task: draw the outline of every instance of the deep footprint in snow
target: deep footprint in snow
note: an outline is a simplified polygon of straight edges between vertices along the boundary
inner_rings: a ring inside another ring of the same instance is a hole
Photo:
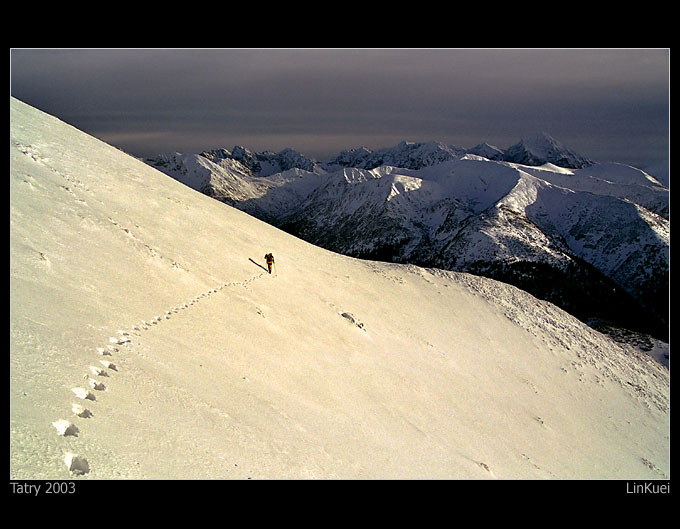
[[[72,407],[72,412],[77,416],[83,418],[91,418],[93,415],[90,410],[86,408],[79,404],[73,404]]]
[[[90,366],[90,371],[93,375],[98,376],[107,377],[109,376],[105,369],[100,368],[95,366]]]
[[[353,314],[346,312],[339,312],[340,315],[359,328],[365,331],[364,324],[356,319]]]
[[[62,419],[51,423],[56,428],[57,432],[60,436],[77,436],[79,432],[78,428],[72,423],[66,420]]]
[[[77,455],[70,452],[67,452],[65,455],[64,462],[69,470],[74,474],[78,475],[82,475],[87,474],[90,470],[89,464],[87,460],[83,457]]]
[[[109,369],[113,371],[118,371],[118,369],[116,365],[112,362],[107,360],[100,360],[100,362],[104,367]]]
[[[477,463],[480,467],[486,471],[493,477],[495,477],[494,474],[490,468],[486,463],[482,462],[477,462]]]
[[[90,378],[89,377],[88,383],[92,389],[99,391],[103,391],[106,390],[106,386],[102,383],[97,381],[97,380]]]
[[[85,400],[97,401],[96,400],[96,398],[94,394],[88,390],[83,388],[73,388],[72,390],[75,395],[79,398]]]
[[[123,336],[119,337],[110,337],[109,339],[109,343],[112,344],[116,344],[121,345],[130,342],[130,340],[129,336]]]

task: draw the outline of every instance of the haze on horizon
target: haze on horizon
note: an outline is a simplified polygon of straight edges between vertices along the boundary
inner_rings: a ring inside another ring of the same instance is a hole
[[[207,149],[243,146],[255,151],[279,151],[287,146],[323,162],[345,149],[364,146],[374,150],[404,141],[439,141],[468,149],[484,141],[503,149],[540,130],[594,161],[615,161],[643,168],[669,159],[669,49],[304,49],[12,49],[10,55],[11,95],[133,155],[143,157],[165,152],[196,153]]]

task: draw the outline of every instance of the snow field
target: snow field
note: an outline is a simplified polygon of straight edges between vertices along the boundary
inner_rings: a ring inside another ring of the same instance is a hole
[[[16,100],[11,100],[10,179],[10,478],[15,479],[371,479],[414,478],[470,479],[669,478],[669,372],[652,360],[625,349],[556,308],[507,285],[463,274],[352,259],[319,249],[192,190],[140,162]],[[271,250],[276,258],[276,276],[265,273],[262,256]]]

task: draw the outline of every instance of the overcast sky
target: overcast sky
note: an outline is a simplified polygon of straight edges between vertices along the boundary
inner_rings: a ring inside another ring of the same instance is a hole
[[[547,49],[397,49],[53,50],[13,49],[10,53],[12,95],[138,157],[167,152],[195,153],[208,149],[241,145],[255,151],[292,148],[323,162],[344,149],[363,146],[373,149],[392,146],[401,141],[436,141],[468,148],[485,141],[504,150],[523,136],[542,131],[594,161],[615,161],[643,167],[669,158],[669,49]]]

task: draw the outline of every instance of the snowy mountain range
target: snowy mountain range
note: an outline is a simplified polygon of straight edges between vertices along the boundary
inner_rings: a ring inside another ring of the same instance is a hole
[[[350,256],[469,272],[503,280],[551,302],[592,323],[609,323],[666,338],[668,329],[669,219],[669,189],[640,169],[617,163],[594,163],[543,133],[523,139],[505,151],[483,143],[469,150],[434,142],[401,144],[375,151],[365,148],[346,150],[322,164],[291,149],[276,153],[253,153],[242,147],[191,154],[164,154],[145,161],[181,182],[319,246]]]
[[[470,149],[466,149],[437,142],[425,142],[417,143],[404,141],[393,147],[372,151],[364,147],[343,151],[339,155],[327,162],[331,165],[370,169],[385,165],[409,169],[417,169],[456,159],[466,154],[478,155],[490,159],[530,165],[542,165],[550,163],[563,167],[576,169],[591,166],[593,162],[573,151],[545,133],[538,133],[522,139],[516,144],[504,151],[487,143],[482,143]]]

